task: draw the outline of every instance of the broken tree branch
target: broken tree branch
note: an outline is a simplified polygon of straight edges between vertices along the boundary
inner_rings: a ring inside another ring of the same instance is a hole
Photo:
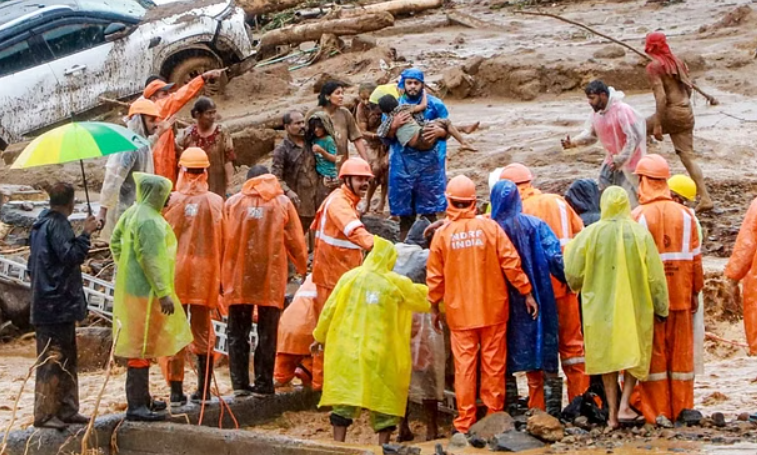
[[[443,4],[443,0],[392,0],[390,1],[368,5],[351,9],[342,9],[340,12],[341,17],[352,17],[364,14],[387,12],[394,16],[418,12],[430,9],[440,8]]]
[[[534,12],[530,11],[515,11],[516,14],[550,17],[579,27],[626,48],[647,60],[652,60],[648,55],[625,43],[579,22],[557,15],[538,11]],[[708,94],[692,82],[692,89],[701,94],[707,101],[710,105],[718,105],[719,103],[716,98]]]
[[[502,27],[479,19],[470,15],[455,10],[447,13],[448,22],[452,25],[458,25],[474,29],[501,29]]]
[[[378,30],[394,25],[394,17],[389,13],[383,12],[381,13],[369,14],[353,17],[330,20],[326,20],[310,23],[291,26],[269,31],[261,36],[259,48],[270,48],[277,45],[288,44],[297,44],[308,41],[319,41],[322,35],[328,33],[338,36],[347,35],[354,35]]]

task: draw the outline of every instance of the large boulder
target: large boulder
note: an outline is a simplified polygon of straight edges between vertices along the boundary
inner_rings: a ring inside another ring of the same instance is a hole
[[[542,442],[526,433],[512,430],[496,436],[491,440],[489,444],[491,451],[500,452],[518,452],[542,448],[546,445]]]
[[[558,419],[542,411],[538,411],[528,418],[527,425],[527,431],[532,435],[546,442],[558,442],[564,438],[564,430],[562,425]]]
[[[498,413],[491,414],[480,420],[470,428],[469,433],[486,440],[490,440],[495,436],[515,429],[515,424],[513,419],[507,412],[496,412]]]
[[[76,330],[78,357],[78,369],[82,372],[102,370],[107,366],[110,354],[112,343],[112,329],[108,327],[81,327]]]
[[[247,128],[232,135],[234,149],[237,159],[235,164],[242,165],[253,166],[260,160],[272,152],[275,146],[277,134],[275,130],[269,129],[265,129]]]
[[[0,322],[11,321],[14,326],[23,330],[31,328],[30,319],[31,292],[29,288],[15,283],[0,281]]]
[[[372,234],[377,235],[393,243],[399,242],[399,222],[387,218],[371,215],[364,215],[361,219],[365,226],[366,230]]]

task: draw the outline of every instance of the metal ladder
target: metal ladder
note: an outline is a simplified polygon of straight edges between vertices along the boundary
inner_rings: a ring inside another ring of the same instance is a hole
[[[83,289],[87,303],[88,310],[107,320],[112,322],[114,301],[115,283],[82,273]],[[27,266],[0,255],[0,281],[10,282],[27,288],[31,288],[31,278]],[[213,320],[212,324],[216,335],[214,351],[228,356],[228,348],[227,321],[225,317],[220,321]],[[257,345],[257,326],[253,323],[250,338],[251,354]]]

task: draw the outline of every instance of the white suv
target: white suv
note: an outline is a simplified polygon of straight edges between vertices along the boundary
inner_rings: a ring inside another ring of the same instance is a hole
[[[246,25],[244,12],[230,0],[13,0],[0,3],[0,150],[29,134],[101,105],[100,97],[123,98],[140,93],[147,77],[152,74],[159,74],[173,82],[181,84],[209,69],[219,68],[245,60],[255,54],[250,28]]]

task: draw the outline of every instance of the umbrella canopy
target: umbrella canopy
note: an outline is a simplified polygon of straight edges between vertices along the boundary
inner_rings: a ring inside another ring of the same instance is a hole
[[[59,127],[40,135],[31,142],[18,157],[10,169],[21,169],[39,166],[57,164],[100,157],[116,153],[133,151],[149,144],[147,140],[126,128],[114,124],[99,122],[74,122]]]

